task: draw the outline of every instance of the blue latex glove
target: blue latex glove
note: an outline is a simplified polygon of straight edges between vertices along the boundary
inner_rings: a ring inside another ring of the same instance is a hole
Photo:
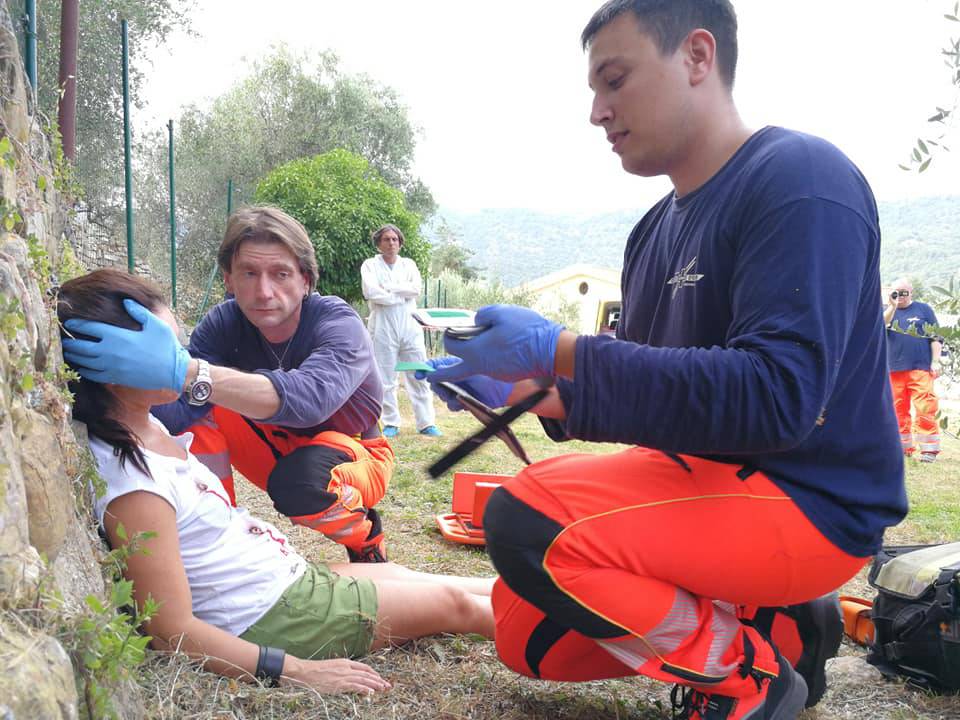
[[[482,375],[476,375],[457,380],[455,384],[489,407],[496,408],[504,406],[513,388],[513,384],[496,380]],[[453,411],[459,411],[464,409],[457,396],[438,384],[436,377],[436,372],[429,373],[419,369],[415,374],[416,378],[430,382],[432,391]],[[428,364],[436,370],[447,368],[462,364],[460,359],[452,357],[442,357],[428,360]]]
[[[513,382],[527,378],[552,377],[554,373],[554,359],[558,340],[563,327],[526,308],[508,305],[492,305],[483,307],[476,313],[475,324],[488,328],[474,337],[461,340],[445,337],[444,343],[446,351],[463,359],[462,364],[439,369],[432,374],[431,381],[445,381],[456,382],[468,376],[482,375]]]
[[[130,299],[125,299],[123,303],[128,314],[142,326],[141,330],[130,330],[92,320],[72,319],[65,321],[64,326],[71,334],[88,336],[97,340],[64,338],[62,342],[65,360],[75,367],[80,376],[95,382],[115,384],[144,389],[168,389],[180,393],[184,386],[190,355],[180,343],[171,327],[140,304]]]

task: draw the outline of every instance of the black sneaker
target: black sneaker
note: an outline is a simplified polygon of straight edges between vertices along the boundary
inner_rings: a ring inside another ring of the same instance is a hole
[[[785,659],[778,655],[779,673],[777,677],[771,678],[751,672],[758,685],[759,692],[753,696],[745,698],[734,698],[675,686],[671,695],[673,710],[673,720],[796,720],[803,709],[807,690],[804,680]]]
[[[378,513],[373,507],[367,510],[367,517],[371,522],[371,528],[363,545],[359,548],[346,547],[350,563],[383,563],[388,562],[385,549],[384,535],[381,520]]]
[[[365,546],[359,549],[347,548],[349,562],[354,563],[383,563],[388,562],[385,551],[382,539],[379,544]]]
[[[761,608],[752,622],[773,644],[777,646],[777,638],[770,635],[776,614],[784,614],[795,622],[802,645],[802,653],[795,666],[796,671],[802,676],[808,689],[808,695],[805,707],[810,708],[817,704],[825,693],[827,687],[825,664],[828,659],[836,656],[843,636],[843,619],[838,594],[834,592],[805,603],[785,607]]]

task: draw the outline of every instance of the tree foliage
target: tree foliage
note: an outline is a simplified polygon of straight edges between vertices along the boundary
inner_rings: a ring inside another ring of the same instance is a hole
[[[405,237],[403,254],[414,259],[423,273],[429,263],[429,244],[419,235],[420,217],[406,207],[403,193],[391,186],[365,158],[342,149],[338,149],[318,156],[292,161],[273,170],[257,187],[255,198],[258,203],[277,205],[304,224],[314,245],[320,270],[319,288],[321,293],[337,295],[352,303],[361,300],[360,267],[363,261],[375,253],[370,234],[385,223],[392,223],[401,229]]]
[[[953,315],[960,315],[960,278],[953,277],[944,286],[936,285],[931,286],[933,297],[931,302],[937,309]],[[954,326],[940,326],[935,329],[935,334],[940,336],[956,355],[960,355],[960,321]],[[960,360],[954,366],[955,375],[960,374]],[[955,380],[960,380],[960,377],[954,377]]]
[[[311,157],[340,148],[363,157],[386,184],[400,190],[401,206],[425,216],[433,212],[435,204],[428,190],[411,172],[416,132],[394,91],[366,77],[342,74],[336,56],[328,52],[314,56],[296,55],[281,47],[268,57],[252,64],[250,73],[207,107],[188,106],[175,123],[175,148],[181,271],[196,286],[210,269],[225,219],[227,181],[233,180],[235,207],[252,199],[258,182],[274,168],[298,158]],[[163,228],[167,218],[166,134],[158,132],[152,140],[154,151],[143,169],[143,181],[138,184],[144,214],[157,219],[152,226]]]
[[[457,274],[465,280],[472,280],[478,277],[478,269],[471,265],[472,251],[455,242],[447,241],[434,246],[431,252],[431,275],[437,276],[445,272],[451,272]]]
[[[122,210],[123,162],[121,18],[128,20],[129,60],[129,88],[132,107],[142,107],[146,78],[144,67],[148,54],[163,43],[176,29],[191,30],[189,11],[195,4],[189,0],[98,0],[79,3],[79,40],[77,64],[77,163],[78,177],[88,203],[106,221],[119,218]],[[38,106],[51,121],[56,121],[61,90],[59,86],[60,26],[61,2],[39,2],[38,6]]]
[[[904,170],[916,169],[921,174],[932,163],[936,149],[950,150],[943,142],[948,133],[948,120],[952,120],[955,115],[960,95],[960,33],[949,40],[946,46],[940,50],[949,73],[948,77],[955,88],[952,106],[948,108],[937,106],[927,121],[938,129],[935,137],[918,138],[912,150],[907,164],[899,165]],[[944,17],[948,22],[960,25],[960,0],[953,3],[952,10],[944,13]]]
[[[436,239],[431,250],[430,276],[439,276],[447,271],[458,275],[465,280],[473,280],[479,278],[479,269],[472,264],[473,252],[462,244],[454,232],[443,218],[439,218],[431,230]]]

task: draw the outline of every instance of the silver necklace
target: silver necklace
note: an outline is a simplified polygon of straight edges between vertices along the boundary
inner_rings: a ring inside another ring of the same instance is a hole
[[[264,337],[265,345],[277,362],[277,370],[283,370],[282,363],[284,358],[292,342],[293,336],[291,336],[288,340],[281,354],[278,356],[274,350],[270,342]]]

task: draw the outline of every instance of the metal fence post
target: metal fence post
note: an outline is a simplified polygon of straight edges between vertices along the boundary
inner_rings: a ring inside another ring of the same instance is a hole
[[[36,0],[26,0],[24,21],[25,27],[25,55],[24,66],[35,98],[37,93],[37,19]]]
[[[123,121],[124,143],[126,217],[127,254],[128,270],[132,273],[134,269],[134,238],[133,215],[133,199],[131,153],[131,139],[129,101],[129,65],[128,42],[128,21],[122,18],[121,23],[122,69],[123,103]]]
[[[63,0],[61,6],[60,55],[58,78],[58,86],[61,94],[58,103],[58,123],[64,156],[72,162],[76,160],[76,132],[77,58],[79,38],[79,0]]]
[[[174,171],[175,167],[174,158],[174,124],[172,118],[168,122],[168,161],[169,183],[170,247],[170,260],[172,295],[172,308],[176,310],[177,304],[177,255],[176,238],[177,228],[176,223],[175,186]]]

